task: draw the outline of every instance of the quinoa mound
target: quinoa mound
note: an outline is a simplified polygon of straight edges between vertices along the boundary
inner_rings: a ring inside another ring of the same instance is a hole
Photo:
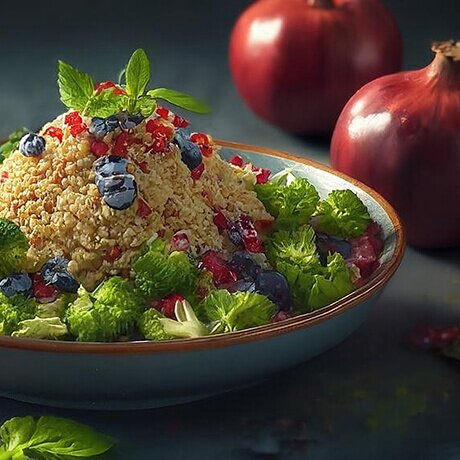
[[[27,256],[27,272],[38,271],[49,258],[59,255],[69,259],[69,270],[86,288],[93,288],[108,275],[128,274],[133,258],[143,244],[157,234],[167,239],[180,230],[187,233],[193,254],[199,255],[212,248],[227,253],[231,246],[227,236],[219,231],[213,221],[216,210],[220,210],[230,221],[245,213],[254,220],[273,221],[240,171],[220,158],[214,145],[212,156],[203,158],[204,171],[199,179],[193,179],[187,166],[182,162],[180,149],[171,141],[164,152],[155,153],[144,147],[152,143],[152,134],[146,131],[146,119],[129,133],[131,141],[127,147],[130,174],[134,175],[138,188],[138,196],[130,207],[124,210],[111,209],[104,201],[95,183],[94,162],[98,159],[91,151],[91,144],[96,139],[86,130],[73,136],[63,114],[44,126],[39,134],[46,138],[46,148],[39,157],[28,157],[16,150],[0,165],[0,216],[11,220],[18,224],[29,240],[30,246]],[[62,129],[63,140],[45,133],[49,127]],[[102,139],[107,145],[112,146],[118,133],[111,132]],[[91,120],[83,117],[83,123],[89,127]],[[165,125],[175,129],[167,120],[160,120]],[[115,248],[119,255],[114,259],[112,255]]]

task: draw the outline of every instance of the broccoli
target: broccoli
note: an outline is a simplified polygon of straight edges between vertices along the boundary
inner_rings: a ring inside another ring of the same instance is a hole
[[[9,220],[0,218],[0,278],[2,278],[19,271],[22,267],[29,245],[27,238],[18,226],[13,222]]]
[[[371,222],[369,213],[366,207],[356,194],[350,190],[335,190],[328,195],[327,199],[320,202],[317,209],[317,224],[318,229],[328,234],[341,237],[357,237],[363,234],[366,229]]]
[[[20,322],[34,317],[36,313],[37,307],[35,300],[25,297],[21,295],[17,295],[10,297],[5,296],[3,293],[0,293],[0,335],[11,335],[17,328]]]
[[[215,290],[209,294],[203,302],[202,308],[212,326],[212,333],[230,332],[236,331],[269,323],[276,312],[276,305],[265,296],[257,293],[243,292],[237,292],[231,293],[226,290]]]
[[[160,319],[165,317],[158,311],[154,308],[150,308],[143,313],[140,318],[138,322],[138,327],[140,331],[145,338],[149,340],[166,340],[171,338],[165,331]]]
[[[119,277],[112,277],[103,282],[93,293],[89,293],[81,287],[78,292],[78,297],[66,311],[65,320],[71,334],[81,341],[112,341],[121,335],[130,333],[136,324],[144,307],[144,302],[143,298],[127,279]]]
[[[42,339],[55,339],[66,336],[68,333],[67,326],[63,323],[59,317],[55,317],[41,318],[37,316],[37,317],[19,322],[18,329],[11,334],[13,337],[22,337]]]
[[[151,299],[160,299],[172,293],[179,293],[185,296],[194,293],[196,284],[197,275],[197,271],[186,252],[182,252],[174,251],[168,254],[168,247],[164,241],[160,239],[156,239],[151,245],[148,251],[137,259],[133,264],[134,277],[136,286]]]

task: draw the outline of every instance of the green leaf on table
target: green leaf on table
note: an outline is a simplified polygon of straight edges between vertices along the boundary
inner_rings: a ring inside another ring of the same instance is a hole
[[[36,429],[36,422],[33,417],[29,416],[24,417],[15,417],[4,422],[0,429],[0,435],[5,451],[13,451],[18,448],[23,448],[28,445]]]
[[[207,104],[192,97],[186,94],[173,90],[165,88],[157,88],[147,92],[147,95],[153,98],[158,99],[162,99],[172,104],[189,111],[201,114],[205,114],[210,112],[210,108]]]
[[[61,101],[69,108],[81,111],[86,107],[86,105],[92,96],[94,91],[94,81],[90,75],[79,70],[64,62],[59,60],[58,63],[58,83]]]
[[[24,127],[23,127],[16,130],[9,135],[7,141],[0,145],[0,163],[4,161],[10,154],[19,148],[19,143],[21,138],[26,134],[30,132],[30,130]]]
[[[143,95],[150,80],[150,63],[145,51],[141,49],[137,49],[132,55],[128,63],[125,74],[126,82],[126,91],[129,96],[133,98],[137,98]]]

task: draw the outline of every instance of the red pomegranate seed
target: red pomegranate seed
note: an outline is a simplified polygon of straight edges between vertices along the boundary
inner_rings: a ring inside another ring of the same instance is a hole
[[[204,171],[205,167],[203,161],[202,163],[191,171],[191,176],[193,180],[199,180]]]
[[[271,171],[267,169],[261,168],[257,168],[253,166],[252,166],[251,170],[255,173],[257,182],[259,184],[263,184],[267,183],[269,178],[271,174]]]
[[[238,279],[238,275],[230,269],[226,262],[222,258],[216,251],[211,250],[208,251],[202,256],[199,267],[207,270],[212,274],[214,283],[218,286],[227,285],[236,282]]]
[[[138,202],[137,216],[144,218],[148,217],[152,212],[152,210],[146,201],[139,197]]]
[[[65,116],[65,123],[70,126],[77,125],[81,125],[82,123],[82,118],[79,113],[80,112],[75,111],[70,113]]]
[[[36,273],[32,275],[33,289],[33,294],[36,299],[42,303],[46,303],[54,301],[58,295],[58,290],[54,286],[46,284],[42,277],[40,273]]]
[[[48,136],[57,138],[61,143],[63,139],[63,133],[62,129],[54,127],[50,127],[45,130],[44,135],[48,135]]]
[[[272,230],[274,222],[273,220],[263,219],[259,219],[261,220],[257,220],[253,223],[257,231],[263,233],[263,234],[267,234]]]
[[[112,149],[112,151],[115,155],[122,156],[126,156],[127,154],[127,149],[131,142],[131,139],[129,133],[125,132],[121,132],[117,137],[115,140],[115,144]]]
[[[254,253],[258,253],[263,252],[263,247],[261,241],[259,237],[256,229],[250,217],[244,214],[239,217],[235,223],[244,245],[247,251]]]
[[[173,133],[173,129],[169,126],[164,125],[160,120],[156,119],[151,119],[147,121],[146,126],[146,131],[152,134],[159,132],[163,133],[164,135],[168,137],[172,137]]]
[[[126,91],[121,88],[117,87],[113,90],[113,94],[116,95],[126,95]]]
[[[7,171],[2,171],[0,175],[0,183],[2,183],[6,181],[8,179],[9,175]]]
[[[214,214],[213,221],[219,231],[219,233],[221,233],[226,230],[229,226],[230,223],[227,217],[219,210],[217,210]]]
[[[175,127],[178,128],[185,128],[189,126],[190,124],[190,122],[186,120],[182,117],[176,114],[174,114],[174,117],[172,122]]]
[[[83,132],[87,129],[87,126],[84,124],[75,124],[70,126],[70,131],[73,137],[75,137]]]
[[[91,142],[90,147],[90,151],[97,157],[104,156],[109,151],[109,147],[105,142],[97,140],[95,140]]]
[[[110,88],[115,88],[117,87],[116,84],[110,81],[105,81],[98,83],[95,87],[95,91],[99,92]]]
[[[166,120],[170,119],[169,118],[169,114],[170,112],[167,108],[163,107],[158,107],[156,110],[156,114],[160,117]]]
[[[187,251],[190,247],[190,242],[186,233],[182,231],[179,231],[174,234],[171,239],[171,246],[173,250],[178,251]]]
[[[119,258],[122,254],[123,252],[121,247],[117,245],[116,245],[112,247],[105,257],[105,260],[109,262],[113,262]]]
[[[149,151],[155,153],[162,153],[166,151],[168,147],[169,143],[167,139],[164,136],[154,137],[152,144],[148,146]]]
[[[185,300],[185,299],[182,295],[173,293],[166,297],[154,303],[155,308],[159,311],[165,316],[172,319],[176,319],[175,310],[176,303]]]
[[[242,157],[238,155],[234,156],[229,160],[229,163],[235,166],[242,167],[243,167],[244,163],[244,161]]]
[[[212,148],[210,139],[208,135],[203,133],[192,133],[190,137],[190,140],[199,146],[201,152],[203,156],[207,157],[211,157],[213,153],[213,148]]]

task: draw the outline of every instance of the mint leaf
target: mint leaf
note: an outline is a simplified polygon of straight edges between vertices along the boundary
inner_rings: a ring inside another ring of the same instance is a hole
[[[139,113],[144,117],[146,118],[150,116],[155,110],[157,105],[155,99],[152,98],[146,95],[142,96],[136,100],[134,108],[134,113]]]
[[[11,153],[18,149],[20,140],[24,135],[30,132],[30,130],[24,127],[16,130],[8,136],[8,140],[0,145],[0,163],[4,161]]]
[[[82,112],[83,115],[91,117],[100,117],[105,118],[122,111],[128,106],[128,97],[114,94],[113,91],[108,90],[106,91],[102,91],[92,96],[88,101]]]
[[[165,88],[157,88],[147,92],[147,95],[153,98],[158,99],[162,99],[172,104],[187,110],[193,112],[201,114],[205,114],[210,112],[210,108],[207,104],[196,99],[186,94],[173,90]]]
[[[94,92],[94,82],[91,76],[79,70],[64,62],[59,60],[58,63],[58,83],[61,100],[68,108],[74,109],[79,111],[83,110]]]
[[[150,63],[145,51],[141,49],[137,49],[132,55],[128,63],[125,74],[126,82],[126,93],[133,98],[137,98],[143,95],[146,88],[150,80]]]

